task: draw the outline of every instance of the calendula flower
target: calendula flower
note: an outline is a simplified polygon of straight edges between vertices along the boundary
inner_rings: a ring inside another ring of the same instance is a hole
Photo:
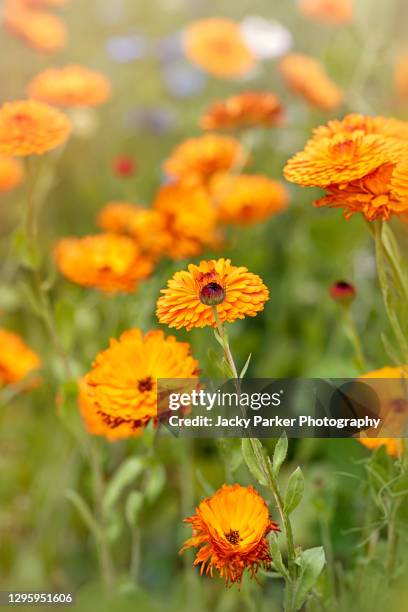
[[[128,237],[110,233],[106,233],[82,238],[64,238],[57,243],[54,252],[55,259],[60,272],[71,281],[82,286],[97,288],[108,293],[123,292],[132,292],[136,290],[139,281],[148,277],[153,268],[152,260],[142,254],[135,241]]]
[[[48,12],[41,10],[30,10],[20,4],[22,3],[11,0],[6,7],[4,20],[7,28],[13,33],[22,38],[25,42],[38,51],[46,53],[51,53],[61,49],[66,45],[67,37],[67,32],[63,21],[58,17]]]
[[[243,574],[247,569],[253,578],[260,568],[268,569],[272,561],[266,536],[272,531],[279,531],[278,525],[272,521],[265,501],[252,486],[244,487],[238,484],[230,485],[225,484],[213,495],[203,500],[196,509],[195,514],[184,521],[192,526],[193,534],[184,544],[180,553],[192,548],[198,548],[194,564],[200,567],[200,573],[213,575],[215,570],[227,585],[241,582]]]
[[[343,95],[339,87],[330,80],[323,67],[319,62],[312,58],[302,54],[293,53],[286,56],[280,60],[279,66],[280,72],[289,89],[304,98],[310,105],[325,111],[332,111],[339,107],[342,103],[343,99]]]
[[[141,206],[135,205],[125,202],[109,202],[101,211],[97,218],[97,225],[102,229],[108,232],[113,232],[130,236],[135,240],[141,251],[154,257],[162,254],[167,250],[170,245],[171,239],[167,230],[164,216],[154,209],[148,209]]]
[[[233,138],[211,134],[207,134],[201,137],[188,139],[176,148],[164,164],[164,170],[171,177],[189,185],[204,184],[217,172],[228,172],[247,165],[247,156],[239,141]]]
[[[218,77],[227,78],[243,76],[253,69],[256,63],[256,58],[245,42],[238,23],[225,18],[208,18],[191,23],[186,30],[183,43],[185,52],[190,61],[205,71]]]
[[[40,367],[41,363],[39,356],[27,346],[21,337],[17,334],[5,329],[0,328],[0,387],[9,384],[15,384],[24,380],[28,375],[33,373]]]
[[[408,51],[404,51],[397,59],[395,64],[394,71],[394,87],[396,94],[402,98],[408,98]]]
[[[349,134],[356,131],[364,132],[366,134],[374,134],[381,135],[388,138],[394,138],[398,140],[408,140],[408,122],[381,116],[370,116],[353,113],[347,115],[341,120],[331,120],[325,125],[320,126],[313,131],[313,140],[321,138],[330,138],[338,134]]]
[[[33,154],[40,155],[59,146],[67,140],[71,130],[71,124],[67,117],[60,111],[42,102],[31,100],[21,100],[5,103],[0,109],[0,154],[14,156],[25,156]]]
[[[24,175],[21,163],[17,160],[9,157],[0,156],[0,193],[3,193],[9,191],[21,183]]]
[[[215,204],[220,221],[227,223],[242,225],[247,225],[261,221],[276,213],[280,212],[286,208],[289,198],[287,189],[280,183],[261,175],[233,175],[223,174],[215,176],[210,185],[210,193]]]
[[[133,329],[123,333],[119,340],[112,339],[108,349],[98,354],[89,373],[85,375],[80,384],[79,404],[84,421],[89,432],[96,435],[103,435],[112,440],[123,439],[140,435],[142,429],[152,420],[157,421],[157,382],[159,378],[178,379],[195,379],[198,375],[198,362],[191,356],[191,348],[188,343],[178,342],[173,336],[165,337],[162,331],[151,331],[144,335],[140,329]]]
[[[168,282],[166,289],[161,290],[162,295],[157,302],[157,314],[159,321],[177,329],[184,327],[189,330],[195,327],[200,328],[208,325],[216,327],[213,307],[216,307],[220,323],[233,322],[237,319],[242,319],[246,316],[256,316],[264,307],[265,302],[269,299],[269,292],[260,277],[248,271],[246,267],[231,266],[230,259],[223,259],[203,261],[198,265],[190,264],[188,270],[176,272]]]
[[[370,385],[377,394],[380,402],[381,432],[382,435],[389,433],[395,434],[400,431],[402,436],[405,430],[408,411],[407,384],[408,366],[391,367],[387,366],[368,373],[360,377],[363,380],[368,380]],[[403,451],[403,440],[397,437],[370,437],[370,433],[377,435],[378,431],[372,431],[368,430],[360,434],[358,441],[371,450],[375,450],[381,446],[385,446],[387,452],[390,456],[399,457]]]
[[[201,118],[200,125],[204,130],[231,129],[254,127],[273,127],[281,124],[284,113],[283,107],[278,97],[273,93],[267,92],[247,91],[240,94],[232,96],[221,102],[217,102],[210,106]]]
[[[30,97],[59,106],[72,107],[80,106],[83,107],[92,107],[100,105],[109,98],[111,91],[110,83],[103,75],[97,72],[78,65],[69,65],[62,68],[53,68],[47,69],[37,75],[30,83],[27,90]]]
[[[298,7],[300,12],[304,15],[319,22],[324,23],[338,25],[349,23],[353,21],[353,0],[298,0]]]

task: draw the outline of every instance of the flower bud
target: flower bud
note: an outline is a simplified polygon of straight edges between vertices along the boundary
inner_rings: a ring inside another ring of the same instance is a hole
[[[330,295],[334,301],[344,306],[348,306],[352,303],[356,296],[356,289],[352,284],[345,281],[336,281],[330,288]]]
[[[200,299],[203,304],[211,306],[215,306],[223,302],[225,298],[225,292],[222,286],[215,282],[211,282],[201,288],[200,293]]]

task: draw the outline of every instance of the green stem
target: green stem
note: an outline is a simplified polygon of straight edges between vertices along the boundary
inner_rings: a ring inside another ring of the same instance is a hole
[[[220,320],[216,306],[213,306],[212,308],[214,315],[215,320],[218,333],[221,340],[225,358],[230,368],[234,378],[238,380],[239,376],[237,370],[230,348],[227,334],[223,325]]]
[[[362,346],[356,326],[352,316],[351,311],[349,306],[343,306],[343,322],[346,333],[354,349],[355,355],[355,362],[358,370],[362,373],[367,370],[366,361],[363,350]]]
[[[397,528],[396,530],[397,515],[399,508],[400,504],[400,500],[394,501],[394,506],[392,510],[391,516],[388,523],[388,531],[387,552],[386,567],[388,575],[390,581],[392,581],[394,574],[397,557],[398,546],[399,536]]]

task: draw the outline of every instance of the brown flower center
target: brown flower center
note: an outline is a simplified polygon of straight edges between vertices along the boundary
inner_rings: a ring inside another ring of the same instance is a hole
[[[217,305],[224,301],[225,297],[225,292],[222,286],[216,282],[210,282],[201,288],[200,293],[200,299],[202,303],[206,305],[213,306]]]
[[[239,543],[240,539],[239,531],[237,530],[232,530],[232,529],[227,533],[225,535],[226,538],[231,544],[236,545]]]
[[[149,376],[144,379],[140,380],[138,383],[138,390],[143,393],[144,392],[151,391],[153,387],[153,382],[152,377]]]

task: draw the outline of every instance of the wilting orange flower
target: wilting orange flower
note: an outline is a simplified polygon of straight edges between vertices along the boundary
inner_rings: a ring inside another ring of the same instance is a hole
[[[401,434],[405,431],[408,409],[407,386],[408,366],[391,367],[387,366],[370,372],[360,377],[362,379],[370,379],[370,385],[376,393],[380,401],[380,416],[382,420],[381,425],[381,434],[394,433],[401,430]],[[370,437],[370,430],[359,435],[358,441],[368,448],[374,450],[384,445],[388,454],[395,457],[400,456],[403,451],[403,440],[396,437]],[[378,434],[374,430],[372,434]]]
[[[79,399],[80,409],[88,431],[93,434],[106,436],[110,440],[123,439],[140,435],[142,429],[152,420],[157,421],[157,378],[182,379],[198,378],[198,363],[191,355],[191,349],[188,343],[178,342],[173,336],[165,337],[162,331],[151,331],[144,335],[140,329],[133,329],[122,334],[119,341],[112,339],[108,349],[98,354],[91,370],[81,381]]]
[[[23,178],[23,171],[22,166],[19,161],[9,157],[0,156],[0,194],[8,191],[20,184]]]
[[[261,175],[234,175],[222,174],[215,176],[210,185],[210,192],[216,207],[219,218],[221,222],[243,225],[248,225],[262,220],[285,209],[288,203],[288,191],[282,184]]]
[[[353,0],[298,0],[298,6],[301,13],[307,17],[323,23],[334,24],[343,24],[352,22],[353,18]]]
[[[41,100],[56,105],[69,107],[74,106],[87,106],[91,107],[99,105],[106,101],[110,95],[111,91],[109,81],[101,74],[78,65],[69,65],[63,68],[50,68],[40,73],[32,80],[28,86],[28,95],[33,98]]]
[[[404,98],[408,98],[408,51],[406,51],[397,58],[394,69],[394,87],[395,91],[400,97]]]
[[[238,23],[225,18],[209,18],[194,22],[187,27],[184,38],[184,50],[189,60],[208,73],[222,78],[237,77],[246,74],[253,69],[256,63],[256,58],[245,42]]]
[[[19,335],[4,329],[0,328],[0,387],[4,385],[18,383],[22,381],[30,374],[39,368],[41,364],[39,356],[27,346]]]
[[[40,52],[51,53],[61,49],[66,45],[67,37],[67,32],[63,21],[58,17],[48,12],[40,10],[31,10],[18,1],[12,0],[6,5],[5,16],[5,24],[11,32],[22,38],[25,42]]]
[[[361,131],[367,134],[375,134],[384,136],[388,138],[394,138],[400,140],[408,140],[408,122],[381,116],[369,116],[353,113],[347,115],[341,120],[331,120],[325,125],[320,126],[314,129],[313,134],[313,140],[320,138],[330,138],[338,134],[347,134],[357,131]]]
[[[255,126],[270,127],[278,125],[282,123],[284,112],[283,107],[278,97],[273,93],[267,92],[247,91],[240,94],[232,96],[221,102],[217,102],[210,106],[201,118],[200,125],[204,129],[208,130],[221,129],[235,129],[243,127],[251,127]]]
[[[205,183],[217,172],[228,172],[245,166],[247,162],[247,157],[244,150],[239,141],[233,138],[211,134],[207,134],[201,137],[188,139],[176,148],[164,164],[165,171],[170,177],[191,185]]]
[[[305,55],[292,53],[286,56],[280,61],[279,66],[280,72],[288,87],[295,93],[303,97],[310,105],[326,111],[330,111],[336,109],[342,104],[343,98],[343,94],[337,85],[332,82],[324,70],[323,66],[316,60]]]
[[[179,184],[171,184],[160,188],[156,195],[153,205],[154,210],[160,215],[164,226],[164,233],[167,238],[167,242],[164,252],[173,259],[178,259],[192,257],[200,254],[205,246],[216,246],[220,239],[216,226],[217,215],[206,191],[201,187],[194,187],[190,188]],[[162,233],[162,242],[166,242]]]
[[[40,155],[64,143],[67,139],[71,130],[71,125],[67,117],[60,111],[44,103],[33,100],[22,100],[5,103],[0,109],[0,154],[12,156],[25,156],[33,154]]]
[[[136,241],[139,248],[144,252],[152,256],[162,255],[170,245],[171,239],[166,228],[164,216],[154,209],[148,209],[141,206],[135,205],[125,202],[109,202],[101,211],[97,218],[97,223],[99,227],[106,231],[129,235]]]
[[[57,243],[54,254],[57,265],[61,273],[71,281],[83,286],[97,288],[108,293],[121,292],[130,292],[135,291],[139,280],[147,278],[153,269],[152,261],[141,253],[135,241],[129,237],[106,233],[82,238],[64,238]]]
[[[265,302],[269,299],[269,292],[259,276],[251,273],[244,267],[232,266],[229,259],[219,259],[217,260],[203,261],[198,265],[190,264],[187,271],[178,271],[168,282],[166,289],[161,290],[162,295],[157,302],[157,314],[159,321],[177,329],[184,327],[189,330],[195,327],[199,328],[209,325],[216,327],[213,308],[216,307],[220,322],[233,322],[237,319],[242,319],[246,316],[256,316],[264,307]]]
[[[238,484],[232,485],[224,485],[215,494],[203,500],[196,509],[196,513],[184,521],[192,525],[193,535],[184,544],[180,553],[191,548],[198,548],[194,564],[200,566],[200,574],[206,573],[213,577],[214,570],[225,580],[227,585],[240,582],[244,572],[248,569],[252,577],[256,575],[259,568],[269,569],[272,561],[266,536],[272,531],[279,531],[278,525],[272,521],[265,501],[252,486],[244,487]]]

